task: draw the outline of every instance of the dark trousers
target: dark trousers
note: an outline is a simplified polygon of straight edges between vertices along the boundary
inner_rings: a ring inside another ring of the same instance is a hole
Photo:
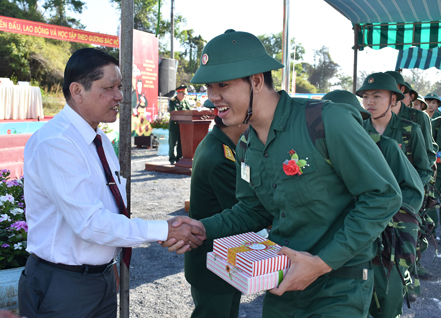
[[[170,130],[169,133],[169,161],[172,162],[176,162],[180,159],[182,158],[182,149],[181,144],[180,131],[174,131]],[[176,145],[177,143],[177,153],[175,156],[175,152],[174,149]]]
[[[21,275],[19,282],[18,296],[20,316],[25,316],[29,318],[37,317],[52,318],[58,317],[69,318],[93,318],[91,317],[101,318],[116,317],[117,311],[116,284],[114,272],[112,268],[101,274],[79,273],[59,269],[43,263],[36,258],[32,256],[29,257],[24,270]]]
[[[226,294],[214,294],[203,291],[191,286],[191,293],[195,304],[195,308],[190,318],[237,318],[239,313],[239,307],[241,295],[240,290],[234,293]]]

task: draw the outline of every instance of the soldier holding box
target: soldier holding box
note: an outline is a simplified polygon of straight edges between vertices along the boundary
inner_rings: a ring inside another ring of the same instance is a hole
[[[200,66],[191,83],[207,83],[207,95],[219,111],[219,115],[227,126],[250,122],[250,131],[242,136],[236,149],[236,163],[237,175],[236,196],[239,202],[231,208],[202,221],[209,239],[258,230],[272,225],[269,239],[283,247],[279,252],[290,257],[292,265],[279,287],[267,292],[264,300],[263,317],[367,317],[373,289],[372,265],[369,261],[376,255],[376,247],[373,243],[399,208],[402,200],[398,184],[378,148],[362,127],[360,113],[348,105],[295,98],[291,98],[285,91],[275,92],[272,83],[271,71],[282,68],[281,64],[267,54],[261,42],[253,34],[229,30],[213,39],[203,49]],[[305,113],[306,107],[322,107],[322,117],[313,123],[308,122]],[[178,250],[182,243],[173,240],[163,244],[171,250]],[[327,159],[317,150],[318,144],[327,151]],[[310,132],[318,136],[314,145],[310,137]]]

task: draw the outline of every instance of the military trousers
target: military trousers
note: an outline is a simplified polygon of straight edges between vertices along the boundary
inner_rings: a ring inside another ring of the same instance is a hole
[[[267,291],[264,300],[262,318],[317,318],[321,317],[332,318],[363,318],[368,317],[370,301],[372,296],[374,280],[372,269],[369,269],[367,280],[340,278],[335,278],[324,275],[320,277],[303,291],[298,291],[286,292],[281,296],[275,295]]]
[[[175,162],[182,158],[182,148],[181,144],[180,131],[176,131],[170,130],[169,133],[169,161],[174,163]],[[175,146],[177,149],[177,153],[175,153]]]
[[[404,287],[400,274],[395,266],[392,269],[389,278],[389,285],[387,282],[384,270],[384,267],[374,265],[374,282],[375,290],[379,303],[381,314],[379,313],[375,299],[372,296],[372,299],[369,311],[374,318],[393,318],[402,314],[403,307]],[[406,269],[404,267],[400,267],[400,271],[404,278]]]
[[[190,318],[237,318],[239,313],[239,307],[241,296],[241,292],[239,291],[233,293],[225,294],[215,294],[206,292],[195,287],[191,286],[191,293],[195,304],[195,308]]]

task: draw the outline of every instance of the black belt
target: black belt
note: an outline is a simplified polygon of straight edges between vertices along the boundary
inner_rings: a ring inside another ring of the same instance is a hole
[[[342,267],[332,271],[324,275],[333,278],[352,279],[367,280],[368,278],[368,270],[372,269],[373,267],[371,262],[366,262],[364,263],[347,267]]]
[[[82,273],[104,273],[111,269],[112,267],[116,262],[117,261],[113,260],[110,262],[106,264],[100,265],[68,265],[57,263],[53,263],[40,258],[34,254],[32,254],[32,256],[42,263],[59,269],[75,272]]]

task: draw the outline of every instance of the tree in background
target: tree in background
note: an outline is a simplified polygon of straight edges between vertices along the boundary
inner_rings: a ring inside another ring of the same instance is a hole
[[[86,27],[80,23],[80,21],[74,18],[67,16],[67,10],[77,13],[81,14],[83,7],[86,3],[79,0],[45,0],[42,6],[44,10],[43,15],[48,14],[47,22],[51,24],[80,29],[84,29]]]
[[[24,81],[32,81],[37,85],[50,88],[54,86],[58,87],[62,84],[63,80],[64,67],[72,52],[83,47],[89,47],[90,45],[49,39],[18,34],[0,32],[0,77],[8,77]],[[66,13],[68,9],[81,14],[84,2],[76,0],[47,0],[43,1],[31,0],[0,0],[0,15],[40,22],[44,22],[61,25],[81,27],[80,21],[68,17]]]
[[[429,93],[432,89],[430,81],[425,79],[425,77],[424,70],[416,69],[410,69],[410,75],[408,76],[403,74],[404,80],[407,82],[412,85],[413,89],[419,93],[420,95],[424,96]]]
[[[309,66],[307,72],[309,76],[308,78],[309,82],[317,88],[318,92],[323,93],[329,92],[332,85],[330,81],[334,76],[336,76],[340,68],[338,64],[332,60],[329,52],[329,48],[322,46],[322,48],[318,50],[314,50],[314,65]]]

